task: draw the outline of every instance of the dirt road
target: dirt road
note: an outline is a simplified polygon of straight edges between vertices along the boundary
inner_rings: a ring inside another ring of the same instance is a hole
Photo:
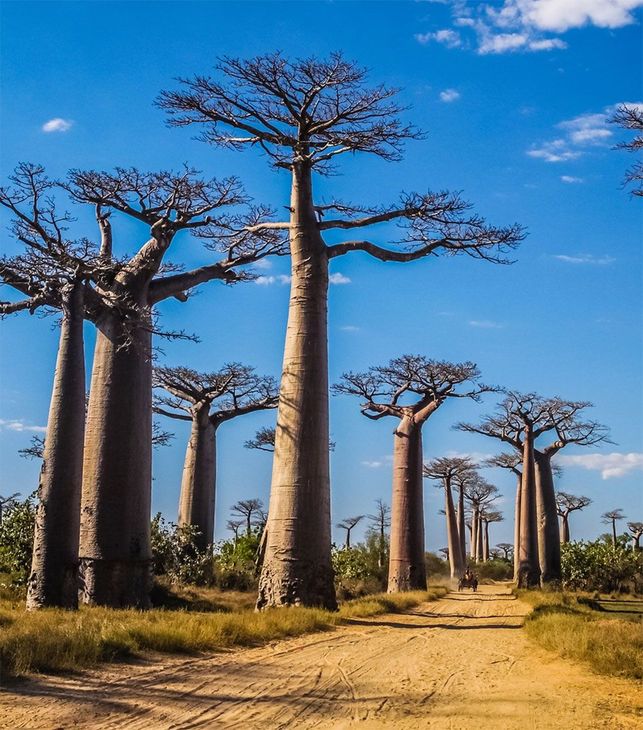
[[[583,668],[533,647],[519,628],[528,609],[501,587],[483,586],[480,594],[450,594],[446,599],[425,604],[410,613],[357,620],[330,633],[310,635],[254,649],[237,650],[203,658],[160,657],[141,664],[115,665],[75,677],[42,678],[27,682],[0,694],[0,727],[31,730],[79,728],[131,730],[186,730],[190,728],[338,728],[453,729],[610,728],[642,728],[641,691],[634,683],[598,677]]]

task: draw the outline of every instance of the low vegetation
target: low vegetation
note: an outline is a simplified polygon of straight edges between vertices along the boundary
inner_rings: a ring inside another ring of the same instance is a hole
[[[535,607],[524,624],[527,635],[539,645],[564,657],[586,663],[596,672],[607,675],[643,680],[643,601],[634,597],[620,598],[602,597],[598,594],[574,594],[563,592],[518,591],[519,597]]]
[[[185,590],[170,594],[186,602],[188,610],[193,600],[201,603],[199,611],[156,609],[146,612],[92,607],[73,612],[56,609],[46,609],[36,612],[26,612],[21,601],[0,600],[0,680],[36,672],[52,673],[78,670],[101,662],[120,660],[135,657],[146,651],[174,653],[194,653],[223,650],[230,647],[258,645],[271,640],[331,629],[349,619],[406,610],[426,600],[433,600],[446,594],[446,588],[435,587],[426,592],[416,592],[393,595],[375,595],[347,602],[336,612],[310,608],[293,608],[273,609],[257,613],[248,608],[230,610],[220,603],[232,599],[229,592]],[[235,594],[238,603],[242,594]]]

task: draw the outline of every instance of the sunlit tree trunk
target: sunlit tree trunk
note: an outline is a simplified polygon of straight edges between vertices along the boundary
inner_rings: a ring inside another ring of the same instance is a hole
[[[34,609],[50,606],[74,609],[78,604],[78,549],[82,479],[83,441],[85,422],[85,373],[83,336],[84,306],[84,282],[78,280],[69,288],[64,301],[58,352],[45,441],[39,488],[39,502],[36,519],[32,563],[27,595],[27,608]]]
[[[569,543],[570,539],[569,518],[568,514],[561,515],[561,544]]]
[[[541,582],[545,583],[561,580],[561,574],[560,537],[559,524],[550,456],[534,448],[538,537],[538,547],[541,576]]]
[[[536,521],[536,490],[533,439],[532,427],[526,426],[524,433],[524,442],[522,472],[520,528],[519,557],[518,586],[522,588],[533,587],[539,585],[540,571],[538,557],[538,539]]]
[[[477,561],[478,539],[478,524],[479,508],[475,503],[473,506],[471,520],[471,537],[470,556],[473,561]]]
[[[422,471],[423,464],[421,428],[406,415],[400,422],[394,433],[393,474],[388,592],[398,592],[426,588],[426,574],[424,550],[423,480]]]
[[[484,560],[483,547],[484,538],[483,521],[481,514],[478,512],[477,520],[476,537],[477,542],[476,549],[476,562],[481,562]]]
[[[483,542],[483,561],[485,562],[489,561],[490,552],[489,545],[489,524],[487,520],[483,520],[484,527]]]
[[[257,608],[285,605],[321,606],[336,609],[334,578],[331,562],[328,395],[327,326],[328,258],[316,223],[312,194],[310,168],[298,163],[293,170],[290,237],[292,282],[275,441],[275,447],[265,555],[259,585]]]
[[[519,579],[519,570],[520,562],[519,555],[520,533],[521,509],[522,483],[522,475],[518,473],[515,501],[514,535],[514,554],[513,558],[514,562],[514,574],[513,578],[516,583]]]
[[[187,447],[182,477],[178,519],[178,524],[182,526],[193,526],[199,531],[195,539],[195,543],[201,550],[213,543],[216,481],[216,431],[209,416],[209,406],[194,409],[190,439]]]
[[[461,483],[458,488],[457,525],[462,563],[463,569],[465,566],[467,553],[466,550],[466,535],[464,493],[464,488]]]
[[[447,481],[444,486],[445,492],[445,507],[447,530],[447,542],[449,554],[450,574],[452,579],[461,576],[464,572],[463,556],[462,555],[456,515],[453,500],[452,492],[450,483]]]
[[[149,328],[133,328],[128,339],[119,320],[114,315],[107,315],[97,323],[98,329],[86,426],[80,540],[80,559],[83,603],[118,607],[130,606],[147,609],[151,584],[150,513],[151,488],[152,382],[151,339]]]

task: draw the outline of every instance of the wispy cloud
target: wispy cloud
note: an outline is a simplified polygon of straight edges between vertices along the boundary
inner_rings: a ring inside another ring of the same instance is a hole
[[[469,458],[476,464],[480,464],[490,458],[494,454],[486,452],[479,452],[475,451],[471,452],[463,452],[455,450],[449,450],[444,454],[449,458]]]
[[[23,419],[0,419],[0,429],[17,432],[27,432],[46,433],[46,426],[30,425],[26,424]]]
[[[546,52],[565,49],[568,44],[558,36],[569,30],[586,26],[611,29],[619,28],[637,22],[633,11],[643,5],[643,0],[507,0],[495,2],[468,3],[463,0],[453,0],[451,4],[454,29],[448,28],[415,35],[417,41],[424,44],[436,42],[453,49],[465,49],[473,46],[479,54],[497,54],[521,52]]]
[[[589,254],[585,254],[569,255],[559,254],[552,257],[565,263],[576,264],[580,264],[599,265],[603,266],[613,263],[616,259],[608,255],[596,256]]]
[[[347,332],[356,332],[360,331],[360,328],[356,326],[352,325],[345,325],[338,328],[342,331]]]
[[[268,270],[272,268],[272,261],[268,258],[259,259],[253,263],[253,266],[258,269],[264,270]]]
[[[570,184],[580,184],[585,182],[583,178],[567,175],[562,175],[560,179],[563,183]]]
[[[366,466],[364,467],[375,469],[384,466],[384,462],[375,460],[376,461],[370,461],[366,460],[368,461],[363,461],[362,460],[361,465]]]
[[[49,120],[42,125],[42,131],[46,133],[59,132],[66,132],[70,130],[73,125],[73,121],[64,119],[59,117],[57,117]]]
[[[504,328],[504,324],[490,320],[469,320],[468,324],[472,327],[478,328],[491,329],[499,329]]]
[[[615,452],[607,454],[591,453],[587,454],[569,455],[561,454],[557,459],[557,463],[565,466],[578,467],[593,471],[599,471],[603,480],[624,476],[631,472],[643,470],[643,453],[637,452],[624,453]]]
[[[539,159],[552,163],[567,161],[580,157],[582,152],[570,149],[568,143],[565,139],[559,138],[548,142],[533,146],[528,150],[526,154],[531,157]]]
[[[291,277],[287,275],[261,275],[255,279],[255,283],[262,286],[267,286],[277,284],[285,285],[290,283]]]
[[[435,32],[430,32],[422,34],[416,34],[414,37],[420,44],[425,45],[433,41],[443,45],[449,48],[458,48],[462,46],[462,39],[460,33],[451,29],[442,29]]]
[[[329,276],[329,283],[333,285],[343,285],[351,283],[351,279],[344,275],[339,272],[335,272]]]
[[[461,95],[457,90],[450,88],[440,92],[439,96],[441,101],[445,103],[450,103],[455,101],[459,99]]]

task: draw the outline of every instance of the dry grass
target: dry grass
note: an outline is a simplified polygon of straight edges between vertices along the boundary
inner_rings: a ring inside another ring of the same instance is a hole
[[[335,613],[320,609],[306,608],[275,609],[257,613],[249,609],[221,612],[209,612],[157,609],[146,612],[100,608],[84,608],[76,612],[48,609],[36,612],[26,612],[21,604],[4,601],[0,604],[0,680],[36,672],[48,673],[73,671],[105,661],[111,661],[133,657],[147,650],[172,653],[194,653],[223,650],[231,647],[256,645],[272,640],[317,631],[329,630],[351,617],[363,617],[402,611],[445,594],[445,588],[433,588],[428,591],[393,595],[382,594],[347,602]],[[245,600],[235,596],[233,603]]]
[[[604,609],[597,611],[592,608],[592,602],[587,596],[564,593],[544,593],[537,591],[519,591],[519,597],[533,605],[534,609],[525,623],[525,629],[529,637],[545,648],[555,652],[562,656],[587,663],[596,672],[611,676],[618,676],[635,679],[643,679],[643,615],[633,612],[625,617],[623,613],[611,612]]]

